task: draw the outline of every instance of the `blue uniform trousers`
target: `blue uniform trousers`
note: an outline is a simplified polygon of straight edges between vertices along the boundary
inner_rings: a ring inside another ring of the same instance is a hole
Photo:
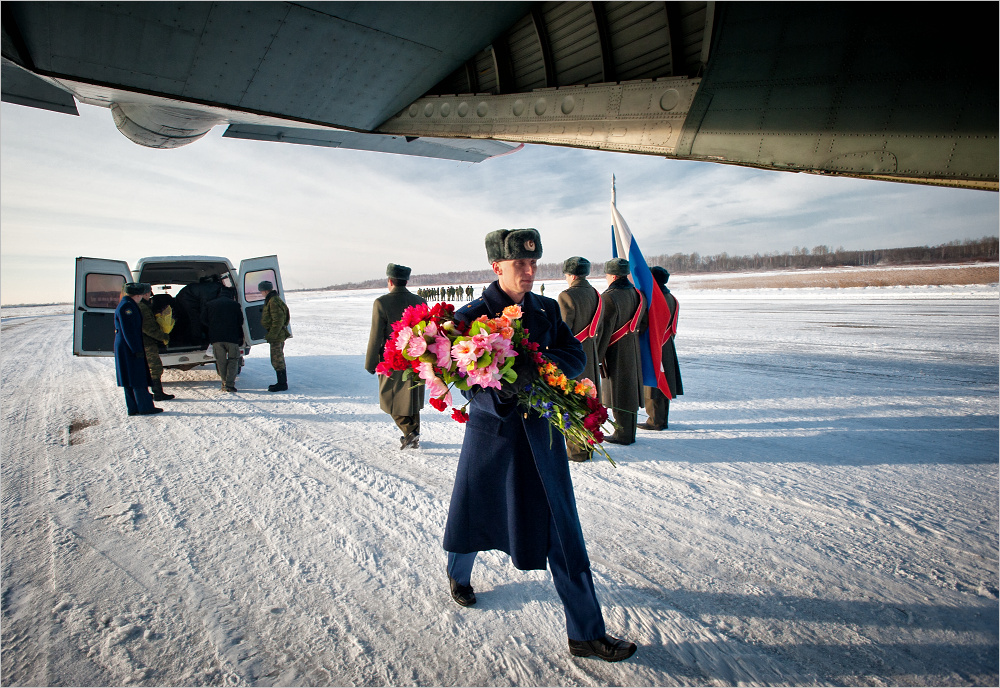
[[[149,411],[153,409],[154,405],[153,400],[151,395],[146,387],[130,387],[123,387],[126,403],[128,413],[132,415]]]
[[[547,559],[557,593],[564,604],[568,639],[573,640],[586,641],[605,637],[605,628],[603,617],[593,584],[592,575],[589,567],[577,575],[571,575],[567,572],[560,542],[550,517],[549,549]],[[477,552],[465,553],[448,552],[448,574],[461,585],[471,585],[471,574]]]

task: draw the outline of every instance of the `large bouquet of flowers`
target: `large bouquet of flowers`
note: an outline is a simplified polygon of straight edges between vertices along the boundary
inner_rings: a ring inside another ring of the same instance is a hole
[[[402,370],[404,379],[419,377],[427,387],[431,406],[442,412],[452,405],[451,387],[465,391],[476,388],[501,390],[501,382],[513,382],[518,378],[514,368],[516,356],[530,356],[537,369],[539,377],[518,394],[518,403],[549,421],[550,426],[578,445],[591,448],[615,464],[601,445],[604,438],[602,428],[608,420],[607,411],[597,398],[595,385],[588,378],[578,381],[568,378],[538,351],[538,345],[528,340],[528,332],[521,323],[522,312],[519,306],[508,306],[498,318],[481,317],[467,325],[455,322],[453,305],[439,302],[432,307],[422,304],[407,308],[399,321],[393,324],[393,334],[385,344],[382,361],[376,369],[376,373],[387,376]],[[459,422],[468,420],[466,405],[452,409],[452,418]]]

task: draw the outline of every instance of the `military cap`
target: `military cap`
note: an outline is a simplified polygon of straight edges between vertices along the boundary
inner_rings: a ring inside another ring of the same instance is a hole
[[[660,266],[655,266],[651,268],[651,273],[655,281],[661,286],[666,284],[670,276],[669,272],[664,268]]]
[[[142,295],[147,293],[146,289],[149,285],[144,283],[130,282],[124,285],[124,293],[129,296]]]
[[[400,280],[408,280],[411,273],[411,268],[393,263],[388,263],[386,270],[386,274],[388,278]]]
[[[591,270],[591,262],[585,258],[578,256],[574,256],[563,262],[563,274],[579,276],[586,276],[590,274]]]
[[[257,287],[260,292],[269,291],[273,291],[273,284],[269,281],[265,280],[258,283]]]
[[[532,227],[523,229],[503,229],[490,232],[486,237],[485,241],[489,263],[509,260],[530,259],[540,259],[542,255],[542,245],[538,231]]]
[[[607,275],[620,276],[627,276],[630,274],[629,265],[629,261],[623,258],[613,258],[605,263],[605,272]]]

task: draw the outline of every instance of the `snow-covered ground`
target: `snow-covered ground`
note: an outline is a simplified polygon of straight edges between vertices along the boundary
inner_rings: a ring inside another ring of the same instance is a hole
[[[233,395],[222,395],[212,369],[166,373],[167,414],[127,419],[110,359],[73,358],[69,306],[2,309],[2,684],[7,685],[747,685],[998,685],[998,288],[993,286],[685,291],[683,277],[670,283],[681,304],[678,349],[687,394],[673,403],[669,432],[641,432],[635,446],[611,448],[619,468],[602,461],[571,465],[595,578],[610,632],[639,643],[638,654],[618,665],[568,655],[562,609],[546,572],[519,572],[498,552],[482,555],[473,577],[480,603],[470,610],[457,607],[447,594],[441,538],[464,427],[427,407],[419,451],[398,451],[398,432],[378,407],[375,382],[362,368],[374,291],[289,293],[295,336],[286,346],[290,391],[266,393],[273,376],[265,346],[253,349]],[[549,281],[545,294],[554,296],[562,285]]]

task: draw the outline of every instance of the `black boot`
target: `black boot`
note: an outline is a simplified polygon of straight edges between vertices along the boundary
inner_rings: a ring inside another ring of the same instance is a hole
[[[287,374],[285,369],[276,371],[277,381],[276,383],[268,387],[268,391],[271,392],[285,391],[288,389],[287,382]]]
[[[595,656],[607,662],[616,662],[629,658],[634,654],[637,648],[635,644],[606,634],[603,638],[589,641],[576,641],[571,639],[568,641],[570,653],[574,656],[584,657]]]
[[[152,380],[151,387],[153,394],[153,400],[156,401],[170,400],[175,398],[175,395],[170,394],[166,394],[163,390],[161,381],[157,380]]]

